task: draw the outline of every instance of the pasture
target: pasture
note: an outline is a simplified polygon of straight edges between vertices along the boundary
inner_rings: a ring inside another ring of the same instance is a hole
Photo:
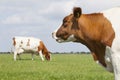
[[[31,59],[31,55],[29,54],[22,54],[21,56],[22,60],[13,61],[13,54],[0,54],[0,80],[114,80],[113,78],[113,74],[108,72],[103,68],[95,63],[93,60],[92,56],[89,54],[52,54],[52,60],[50,61],[41,61],[39,57],[40,56],[33,56],[35,57],[33,61]]]

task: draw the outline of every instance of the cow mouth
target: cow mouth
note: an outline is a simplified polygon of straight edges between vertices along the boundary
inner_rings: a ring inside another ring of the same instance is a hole
[[[60,43],[65,42],[69,42],[74,41],[72,42],[76,41],[76,37],[75,39],[74,35],[70,35],[69,37],[65,37],[64,39],[60,38],[57,38],[56,41]]]
[[[58,42],[59,43],[65,42],[65,40],[59,38],[55,40]]]
[[[52,34],[52,38],[56,40],[58,43],[67,42],[74,41],[72,42],[76,41],[76,39],[73,34],[69,35],[65,35],[62,37],[58,37],[56,36],[56,32],[55,32],[53,33]]]
[[[57,39],[58,39],[56,36],[56,32],[53,32],[52,34],[52,38],[56,40]]]
[[[65,41],[63,39],[56,36],[56,32],[55,32],[53,33],[52,34],[52,38],[56,40],[56,41],[60,43]]]
[[[67,40],[69,36],[67,35],[66,35],[59,37],[55,37],[55,40],[60,43],[65,42],[67,42]]]

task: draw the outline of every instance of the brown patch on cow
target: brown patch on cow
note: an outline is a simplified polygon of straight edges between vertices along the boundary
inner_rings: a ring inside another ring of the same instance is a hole
[[[80,19],[79,17],[79,23],[78,21],[81,30],[81,34],[80,35],[78,34],[77,36],[83,36],[81,37],[82,39],[82,43],[88,47],[91,51],[92,52],[94,52],[97,58],[102,65],[103,63],[103,66],[106,66],[105,59],[104,60],[106,46],[110,46],[111,47],[113,39],[114,39],[115,35],[114,31],[110,22],[104,17],[102,13],[95,13],[93,14],[89,14],[81,15]]]
[[[103,44],[111,47],[113,39],[114,39],[115,35],[115,33],[110,22],[104,17],[102,13],[97,13],[99,14],[96,13],[94,14],[82,15],[79,20],[80,25],[79,23],[82,33],[84,33],[84,37],[86,37],[86,38],[91,40],[98,41],[102,42]]]
[[[30,46],[30,40],[29,38],[26,46]]]
[[[42,41],[40,41],[40,45],[38,47],[38,52],[41,51],[42,51],[42,54],[45,55],[46,60],[50,60],[50,53],[49,52]]]
[[[106,63],[105,63],[105,49],[106,49],[106,46],[103,44],[99,42],[96,42],[96,41],[88,41],[88,42],[86,42],[86,44],[85,44],[90,50],[92,52],[92,54],[95,61],[98,60],[104,66],[106,67]],[[88,43],[88,44],[87,44]]]
[[[98,40],[96,41],[101,40],[101,42],[106,43],[104,42],[112,43],[113,40],[115,36],[115,33],[110,22],[104,17],[102,13],[96,13],[92,14],[88,14],[82,15],[84,16],[80,18],[80,21],[81,25],[80,23],[81,28],[84,28],[81,30],[88,33],[84,35],[88,36],[89,35],[88,39],[89,38],[91,38],[93,40]],[[107,45],[113,45],[111,44],[104,44]]]
[[[102,39],[101,42],[106,45],[111,47],[112,45],[112,43],[115,37],[115,33],[112,27],[112,25],[107,19],[105,20],[104,21],[104,26],[103,24],[104,27],[102,32],[101,34],[102,34],[102,35]],[[102,33],[105,33],[103,35]]]
[[[13,45],[15,46],[16,45],[15,36],[13,39]]]
[[[79,31],[81,31],[80,34],[76,35],[77,36],[81,37],[82,41],[79,42],[81,42],[88,47],[91,51],[92,52],[94,53],[93,57],[96,56],[100,63],[104,65],[102,66],[106,66],[105,59],[104,60],[106,46],[110,46],[111,47],[113,39],[114,39],[115,35],[115,33],[110,22],[104,17],[102,13],[96,13],[92,14],[85,14],[81,15],[81,17],[79,19],[78,23],[81,30]]]

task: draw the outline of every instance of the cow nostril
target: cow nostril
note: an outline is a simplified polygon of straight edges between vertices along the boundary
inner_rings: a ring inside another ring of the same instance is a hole
[[[59,39],[56,39],[56,41],[59,41]]]
[[[54,38],[54,32],[52,32],[52,38]]]
[[[55,32],[52,32],[52,36],[54,33]]]
[[[57,39],[56,34],[56,32],[53,32],[52,34],[52,38],[55,39]]]
[[[53,39],[53,34],[54,34],[52,31],[52,37]]]

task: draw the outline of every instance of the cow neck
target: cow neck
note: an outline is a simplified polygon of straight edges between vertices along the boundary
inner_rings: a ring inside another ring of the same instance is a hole
[[[106,46],[99,42],[92,41],[91,43],[90,41],[88,45],[87,43],[87,47],[91,50],[90,51],[95,54],[98,61],[105,67],[106,67],[105,58],[104,59]]]
[[[82,41],[76,41],[81,43],[82,43],[82,44],[87,46],[87,49],[88,47],[91,52],[91,55],[93,53],[94,54],[93,58],[95,56],[94,60],[98,60],[104,67],[106,67],[105,58],[104,59],[105,54],[106,46],[100,42],[90,41],[86,41],[80,40]]]
[[[42,51],[43,55],[48,55],[48,51],[46,47],[45,46],[41,40],[40,42],[41,47],[42,45]]]
[[[105,68],[106,66],[105,59],[104,59],[106,47],[104,44],[99,41],[91,40],[86,37],[80,35],[83,34],[80,32],[76,32],[75,36],[80,36],[83,38],[76,37],[77,40],[75,42],[81,43],[89,48],[89,49],[93,54],[94,52],[94,54],[96,57],[95,61],[96,60],[98,60]],[[81,33],[81,34],[77,34],[80,33]]]

